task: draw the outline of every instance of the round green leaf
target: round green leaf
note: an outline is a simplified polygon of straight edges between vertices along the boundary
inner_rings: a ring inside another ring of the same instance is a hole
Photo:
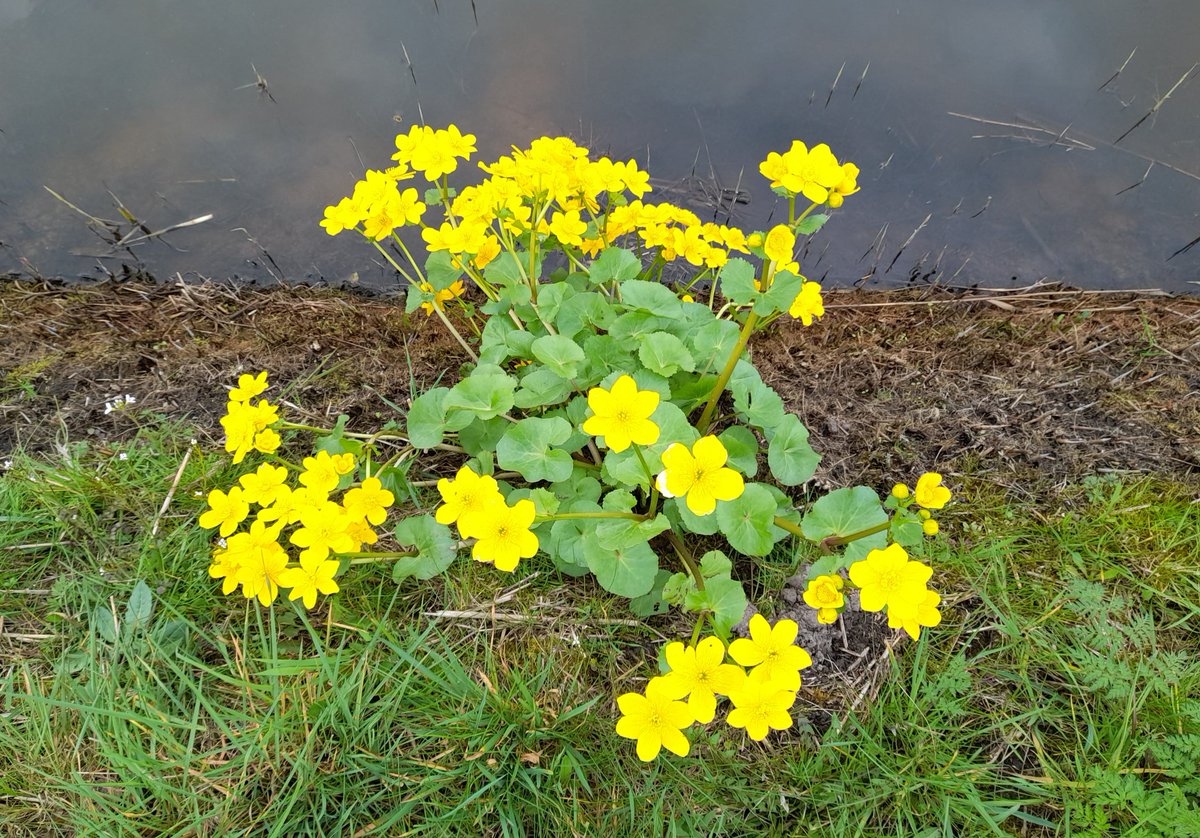
[[[589,271],[590,281],[596,284],[606,283],[615,280],[619,282],[633,279],[640,273],[642,265],[637,256],[632,252],[626,249],[617,247],[609,247],[604,250],[591,265]]]
[[[614,550],[602,547],[597,540],[585,538],[583,547],[588,566],[604,589],[617,595],[632,598],[644,595],[652,588],[658,572],[658,557],[650,546],[644,541]]]
[[[403,545],[415,547],[418,552],[416,556],[399,558],[393,566],[393,580],[398,582],[410,576],[420,580],[427,580],[444,571],[452,562],[455,556],[454,542],[448,527],[437,523],[430,514],[405,518],[398,523],[394,531],[396,540]]]
[[[759,451],[759,443],[754,434],[748,429],[739,425],[732,425],[720,433],[718,437],[728,452],[728,464],[747,477],[752,479],[757,471],[758,465],[757,458]]]
[[[445,398],[450,391],[444,387],[435,387],[418,396],[411,404],[406,421],[408,437],[411,444],[417,449],[430,449],[442,443],[444,436],[446,420],[444,405]]]
[[[481,418],[489,419],[506,412],[513,407],[516,381],[498,366],[481,364],[467,377],[454,386],[445,397],[443,406],[448,416],[453,411],[472,413]]]
[[[658,374],[668,377],[681,370],[689,372],[695,370],[695,362],[682,340],[671,334],[659,331],[650,334],[643,338],[638,356],[646,368]]]
[[[802,518],[801,527],[805,537],[814,542],[818,542],[827,537],[848,535],[888,522],[888,516],[875,492],[867,486],[857,486],[838,489],[817,500]]]
[[[769,430],[768,463],[773,475],[784,485],[799,485],[812,477],[821,458],[809,444],[809,433],[796,415],[787,413],[781,422]]]
[[[577,376],[580,366],[585,360],[584,350],[570,338],[559,335],[547,335],[536,339],[532,345],[532,353],[548,369],[565,379],[573,379]]]
[[[723,296],[730,302],[736,305],[743,305],[751,303],[759,291],[755,277],[755,269],[752,264],[742,258],[733,258],[728,261],[721,271],[720,276],[720,289]]]
[[[496,446],[497,462],[502,469],[515,471],[531,482],[545,481],[554,482],[567,479],[572,475],[573,463],[569,452],[551,447],[564,443],[570,438],[572,431],[570,423],[561,418],[535,418],[524,419],[510,426]]]
[[[670,288],[658,282],[642,280],[630,280],[620,283],[620,301],[628,309],[639,309],[662,317],[675,318],[681,314],[681,301]]]
[[[776,541],[783,537],[784,532],[773,525],[777,507],[776,500],[766,486],[751,483],[746,485],[744,492],[736,500],[719,502],[715,513],[722,532],[732,547],[742,553],[753,556],[764,556],[768,554]]]
[[[726,638],[733,627],[742,620],[747,604],[747,599],[741,583],[726,576],[706,580],[704,591],[694,590],[686,596],[684,606],[689,610],[695,612],[707,611],[712,614],[717,634]]]

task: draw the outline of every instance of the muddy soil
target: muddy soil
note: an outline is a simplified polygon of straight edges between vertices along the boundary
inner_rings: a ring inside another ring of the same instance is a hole
[[[926,469],[982,474],[1022,495],[1105,471],[1155,472],[1200,479],[1200,299],[1077,291],[1041,286],[1023,291],[958,293],[929,288],[887,292],[835,292],[828,294],[826,318],[810,328],[784,321],[751,344],[764,377],[806,423],[823,458],[816,480],[834,486],[861,483],[883,488]],[[349,414],[351,430],[377,427],[423,387],[456,376],[465,357],[435,319],[405,314],[396,301],[312,288],[263,290],[125,282],[84,288],[12,283],[0,284],[0,456],[15,449],[40,450],[66,439],[118,440],[137,429],[121,412],[105,414],[106,402],[133,394],[138,409],[185,419],[215,443],[226,386],[239,370],[268,369],[288,400],[315,418]]]

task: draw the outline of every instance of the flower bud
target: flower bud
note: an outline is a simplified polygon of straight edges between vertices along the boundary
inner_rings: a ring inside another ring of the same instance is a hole
[[[923,521],[922,526],[923,531],[926,536],[935,536],[939,531],[939,525],[937,521],[932,519],[927,519]]]
[[[910,489],[905,483],[896,483],[891,490],[891,495],[900,500],[907,499],[910,495]]]

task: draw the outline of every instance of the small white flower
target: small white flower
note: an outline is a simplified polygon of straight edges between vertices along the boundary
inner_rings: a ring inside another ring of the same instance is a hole
[[[218,539],[218,546],[221,548],[225,548],[227,545],[226,539],[223,536]]]
[[[123,410],[130,405],[135,404],[137,400],[135,396],[130,394],[114,397],[112,400],[106,401],[104,413],[108,415],[115,411]]]
[[[1,465],[0,463],[0,467],[4,470],[8,470],[12,469],[13,465],[13,461],[10,459],[5,459]]]
[[[119,461],[124,461],[128,459],[128,454],[125,452],[120,452],[118,456]]]

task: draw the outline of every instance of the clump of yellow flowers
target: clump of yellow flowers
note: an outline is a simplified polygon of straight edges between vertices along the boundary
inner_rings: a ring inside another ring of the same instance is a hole
[[[240,476],[237,484],[224,491],[216,488],[208,493],[207,509],[198,520],[203,528],[216,529],[220,539],[208,571],[211,578],[223,580],[222,591],[227,595],[240,588],[243,595],[266,606],[273,604],[281,589],[290,589],[289,600],[301,600],[307,609],[315,607],[317,594],[331,595],[340,589],[334,579],[340,568],[339,559],[379,540],[373,527],[383,523],[394,498],[377,477],[369,476],[345,490],[339,502],[330,497],[356,472],[355,458],[351,453],[332,454],[323,450],[303,459],[300,469],[263,462],[256,470]],[[264,399],[251,408],[245,407],[249,399],[268,389],[266,371],[257,375],[243,374],[232,391],[227,413],[222,422],[227,431],[227,449],[247,410],[262,411],[278,421],[277,408]],[[294,564],[287,546],[300,548]],[[266,453],[273,453],[279,446],[278,434]],[[239,462],[246,452],[236,447],[234,461]],[[248,528],[238,531],[248,521]]]
[[[221,422],[233,462],[256,461],[232,486],[213,488],[200,521],[217,539],[208,573],[232,593],[271,607],[282,592],[308,610],[335,592],[348,565],[390,562],[394,581],[431,579],[465,555],[504,574],[535,565],[573,577],[588,576],[643,618],[676,608],[694,618],[690,642],[669,642],[663,650],[666,673],[618,697],[618,735],[634,740],[641,760],[690,751],[686,729],[718,718],[756,742],[791,725],[803,670],[812,664],[792,620],[750,619],[747,637],[731,637],[749,605],[731,553],[751,563],[799,540],[820,547],[804,597],[822,624],[836,622],[854,585],[864,611],[886,613],[888,625],[915,637],[941,620],[939,595],[927,587],[933,570],[914,553],[938,528],[931,514],[950,499],[935,472],[882,498],[870,487],[846,487],[800,504],[794,488],[810,483],[820,462],[805,427],[754,365],[749,350],[751,338],[783,317],[813,328],[826,315],[822,287],[800,273],[803,245],[858,188],[859,170],[823,145],[799,142],[769,153],[758,168],[788,208],[769,230],[748,231],[702,219],[684,207],[652,200],[648,174],[634,161],[597,156],[567,137],[541,137],[477,168],[475,182],[452,186],[476,153],[476,137],[457,128],[415,125],[397,137],[390,167],[367,171],[347,196],[326,207],[321,225],[330,236],[352,231],[374,248],[406,283],[405,311],[436,317],[469,359],[459,380],[414,394],[399,420],[371,432],[290,423],[268,398],[266,373],[240,375]],[[388,525],[389,511],[401,490],[415,502]],[[318,435],[311,452],[295,450],[299,433]],[[665,283],[664,267],[672,262],[686,279]]]

